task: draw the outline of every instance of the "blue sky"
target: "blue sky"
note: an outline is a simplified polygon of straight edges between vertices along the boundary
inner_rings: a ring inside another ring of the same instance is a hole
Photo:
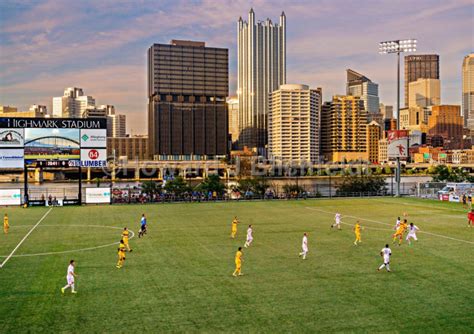
[[[237,19],[241,16],[246,19],[249,8],[254,7],[258,21],[269,17],[275,22],[283,9],[287,16],[287,82],[302,83],[315,87],[322,87],[325,100],[334,94],[343,94],[345,90],[345,69],[351,68],[364,74],[379,84],[381,102],[395,104],[396,85],[396,57],[378,55],[378,41],[413,37],[418,39],[418,53],[439,53],[441,62],[442,104],[461,104],[461,65],[464,56],[474,50],[474,6],[471,0],[441,1],[429,0],[378,0],[263,1],[219,0],[127,1],[115,0],[79,1],[57,0],[43,1],[1,0],[0,5],[0,105],[15,105],[26,111],[30,104],[44,104],[51,108],[51,97],[62,95],[64,87],[75,86],[83,88],[86,94],[94,96],[98,104],[114,104],[118,112],[127,114],[127,131],[135,134],[146,133],[146,52],[151,43],[167,43],[172,39],[203,40],[210,46],[229,48],[230,64],[230,93],[235,92]]]

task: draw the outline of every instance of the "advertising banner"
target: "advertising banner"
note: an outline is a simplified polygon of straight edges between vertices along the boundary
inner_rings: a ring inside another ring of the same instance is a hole
[[[408,144],[409,134],[407,130],[393,130],[388,132],[387,138],[388,144],[388,158],[392,159],[399,158],[408,158]]]
[[[11,205],[21,205],[21,194],[20,189],[0,189],[0,206]]]
[[[105,149],[82,149],[81,152],[81,166],[84,167],[105,167],[107,164],[107,150]]]
[[[98,204],[103,203],[110,204],[111,195],[111,191],[110,188],[86,188],[86,203],[89,204]]]
[[[0,168],[23,168],[24,166],[24,150],[22,149],[0,149]]]
[[[3,128],[1,129],[0,130],[0,148],[23,148],[24,144],[24,129],[13,129]]]
[[[107,133],[106,129],[81,129],[80,136],[80,144],[81,148],[106,148],[107,140],[107,136],[106,138]]]

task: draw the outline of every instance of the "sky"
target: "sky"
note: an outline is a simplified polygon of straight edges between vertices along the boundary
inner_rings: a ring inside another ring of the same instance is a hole
[[[316,0],[273,1],[215,0],[160,0],[156,1],[90,0],[73,1],[67,0],[15,0],[0,0],[0,105],[11,105],[27,111],[30,104],[44,104],[51,110],[52,96],[63,96],[64,87],[83,87],[85,94],[95,97],[97,104],[115,104],[116,111],[127,115],[127,132],[134,134],[146,134],[147,110],[146,50],[154,43],[168,43],[172,39],[180,39],[205,41],[207,46],[229,48],[230,95],[235,95],[236,85],[237,21],[240,15],[245,21],[252,6],[259,21],[270,17],[275,23],[283,10],[287,17],[287,82],[306,84],[313,88],[322,87],[324,100],[329,100],[333,94],[345,94],[346,69],[350,68],[365,75],[378,84],[381,102],[391,105],[396,104],[396,55],[378,55],[379,41],[413,38],[418,40],[418,54],[440,54],[441,100],[442,104],[461,104],[461,68],[463,57],[474,50],[474,3],[470,0]],[[403,105],[403,80],[401,98]]]

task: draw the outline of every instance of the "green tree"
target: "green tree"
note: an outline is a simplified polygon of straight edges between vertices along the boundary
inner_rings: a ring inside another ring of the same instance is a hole
[[[187,192],[191,190],[190,186],[187,183],[181,176],[178,176],[172,180],[167,181],[163,189],[167,191],[167,192],[175,194],[176,196],[180,196]]]
[[[154,181],[150,181],[152,180],[148,181],[145,181],[141,184],[141,188],[142,192],[150,196],[160,193],[161,189],[158,184]]]
[[[244,178],[239,180],[238,188],[241,192],[245,192],[250,191],[259,196],[264,196],[265,192],[269,186],[267,179],[260,177],[252,177],[250,178]]]
[[[385,178],[381,176],[371,175],[355,175],[351,176],[347,175],[342,177],[342,181],[337,186],[337,194],[350,193],[361,193],[366,192],[377,193],[385,190]]]
[[[226,187],[225,186],[221,181],[219,175],[215,174],[211,175],[210,175],[201,182],[196,188],[198,191],[209,192],[209,191],[214,192],[214,191],[221,195],[225,192]]]
[[[468,172],[462,169],[463,168],[441,165],[437,165],[433,172],[433,182],[472,182],[474,181],[474,177],[470,176]]]

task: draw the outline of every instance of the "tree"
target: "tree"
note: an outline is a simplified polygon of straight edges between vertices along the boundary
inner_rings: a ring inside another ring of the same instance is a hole
[[[342,177],[342,182],[338,184],[337,189],[337,194],[339,195],[345,193],[362,193],[364,192],[377,193],[385,191],[385,178],[381,176],[371,175],[347,175]]]
[[[246,193],[245,192],[249,191],[257,195],[262,196],[264,195],[268,187],[269,187],[267,179],[260,177],[253,177],[251,178],[244,178],[239,180],[238,189],[242,192]]]
[[[222,195],[225,191],[226,187],[225,186],[221,181],[219,175],[215,174],[213,174],[204,179],[196,188],[198,191],[207,192],[216,192],[220,195]]]
[[[178,176],[172,180],[167,181],[164,187],[164,188],[167,192],[172,193],[178,197],[182,195],[186,192],[190,191],[190,187],[189,186],[186,182],[181,176]]]
[[[150,181],[144,181],[141,185],[141,189],[143,193],[149,195],[150,197],[156,194],[160,193],[160,188],[155,181]]]
[[[474,177],[469,175],[469,173],[461,168],[442,165],[438,165],[435,169],[431,171],[433,175],[433,181],[436,182],[474,182]]]

